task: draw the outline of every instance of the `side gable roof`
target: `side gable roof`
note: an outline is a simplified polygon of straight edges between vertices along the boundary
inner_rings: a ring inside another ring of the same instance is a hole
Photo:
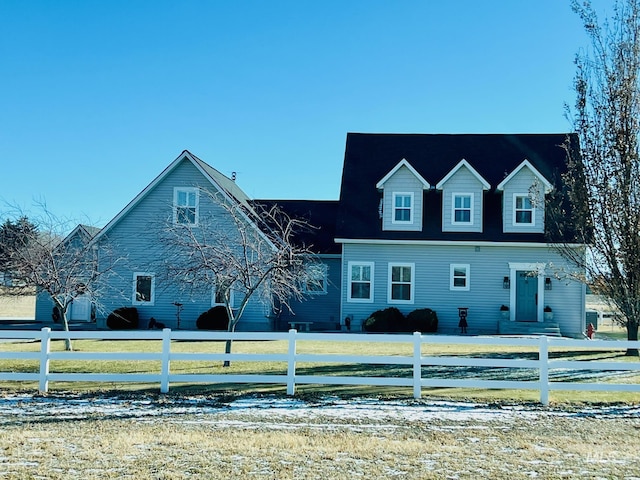
[[[545,188],[545,193],[549,193],[553,188],[550,182],[526,159],[515,169],[501,182],[497,185],[496,190],[501,191],[503,190],[505,185],[511,180],[524,168],[528,168],[532,172],[535,177],[539,179]]]
[[[436,189],[441,190],[446,182],[458,172],[461,168],[466,167],[469,171],[478,181],[483,186],[483,190],[488,190],[491,188],[489,183],[469,164],[466,159],[462,159],[445,177],[436,184]]]
[[[100,232],[100,228],[82,224],[79,224],[67,235],[63,241],[63,243],[77,235],[83,237],[84,240],[90,240],[94,237]]]
[[[406,159],[403,159],[376,184],[376,188],[382,189],[384,185],[400,168],[405,167],[410,170],[415,177],[422,183],[424,189],[429,189],[430,185],[414,168]]]
[[[94,237],[95,241],[104,235],[112,228],[149,194],[158,184],[174,171],[183,160],[189,161],[198,169],[214,188],[223,194],[227,199],[235,202],[241,205],[249,212],[251,212],[251,206],[249,198],[236,184],[233,180],[227,177],[197,157],[187,150],[185,150],[170,164],[122,210]]]
[[[423,230],[414,232],[383,231],[378,210],[381,195],[376,186],[397,164],[397,158],[404,159],[424,178],[443,179],[460,163],[460,159],[465,159],[489,185],[498,185],[526,159],[544,179],[560,190],[561,175],[566,172],[566,153],[562,146],[571,134],[382,134],[351,133],[347,135],[336,229],[336,238],[342,239],[411,240],[431,240],[506,241],[545,242],[544,234],[528,233],[506,235],[502,231],[502,224],[500,215],[502,194],[492,189],[485,194],[485,210],[483,232],[442,232],[441,192],[434,190],[424,190]],[[574,138],[571,143],[579,142]]]
[[[61,241],[59,245],[67,244],[67,243],[72,241],[76,238],[83,242],[89,242],[99,233],[101,229],[99,228],[82,224],[79,224]]]

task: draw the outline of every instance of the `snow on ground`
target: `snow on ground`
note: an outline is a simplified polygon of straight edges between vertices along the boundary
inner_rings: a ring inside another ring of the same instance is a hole
[[[533,418],[544,416],[616,418],[640,418],[640,405],[597,405],[571,409],[538,406],[534,404],[518,405],[502,405],[432,400],[383,400],[372,398],[343,399],[332,397],[308,400],[293,397],[249,396],[226,400],[208,397],[143,397],[139,398],[111,396],[100,397],[68,396],[41,396],[15,394],[0,396],[0,425],[18,421],[33,421],[43,418],[55,418],[61,420],[81,419],[94,415],[115,418],[135,418],[146,421],[173,416],[212,416],[223,415],[229,426],[233,426],[235,417],[245,420],[249,417],[274,417],[285,418],[297,425],[331,421],[355,423],[362,427],[368,423],[417,422],[427,422],[431,420],[466,422],[508,422],[514,419]]]

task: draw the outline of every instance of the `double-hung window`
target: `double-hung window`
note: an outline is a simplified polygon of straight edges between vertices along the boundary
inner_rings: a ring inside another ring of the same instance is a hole
[[[348,301],[353,302],[373,302],[373,289],[374,267],[373,262],[348,262],[348,269],[349,280],[348,289]]]
[[[413,193],[393,193],[393,212],[392,223],[413,223]]]
[[[199,192],[198,188],[176,187],[174,190],[174,223],[190,225],[198,225],[199,209]]]
[[[391,303],[413,303],[414,299],[414,272],[415,268],[414,264],[399,264],[389,263],[389,274],[388,301]]]
[[[451,264],[450,269],[450,290],[455,290],[466,291],[470,290],[470,266],[467,264]]]
[[[473,194],[469,193],[453,193],[453,224],[471,224],[473,219],[472,214]]]
[[[534,225],[534,207],[530,197],[527,195],[520,195],[516,194],[514,197],[514,224],[519,225]]]
[[[135,272],[133,278],[134,290],[133,295],[132,304],[137,305],[153,305],[155,298],[155,275],[150,273],[141,273]]]

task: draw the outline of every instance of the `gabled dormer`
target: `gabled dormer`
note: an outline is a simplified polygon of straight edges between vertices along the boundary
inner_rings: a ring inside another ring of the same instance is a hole
[[[553,190],[553,186],[526,158],[520,165],[504,178],[496,188],[497,191],[502,191],[503,195],[502,203],[503,233],[544,233],[545,227],[545,196]]]
[[[483,220],[483,193],[490,189],[490,184],[463,158],[436,186],[436,189],[442,191],[442,231],[447,232],[482,232]]]
[[[429,189],[430,185],[411,165],[406,159],[403,159],[376,184],[376,188],[382,192],[381,218],[383,230],[408,231],[422,231],[423,206],[423,191]]]

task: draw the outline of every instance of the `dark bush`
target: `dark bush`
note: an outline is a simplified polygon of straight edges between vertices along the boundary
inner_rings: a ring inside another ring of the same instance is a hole
[[[437,331],[438,324],[438,320],[436,312],[428,308],[424,308],[422,309],[417,309],[409,313],[407,317],[408,329],[412,332],[416,331],[424,333],[429,332],[433,333]]]
[[[107,318],[107,327],[115,330],[134,329],[138,328],[139,318],[137,309],[134,307],[122,307],[111,312]]]
[[[364,321],[364,330],[371,332],[393,332],[402,331],[405,325],[405,317],[396,307],[390,307],[383,310],[376,311],[370,315],[371,316]]]
[[[229,321],[227,312],[225,306],[215,306],[200,315],[196,322],[197,329],[210,330],[227,330]]]

